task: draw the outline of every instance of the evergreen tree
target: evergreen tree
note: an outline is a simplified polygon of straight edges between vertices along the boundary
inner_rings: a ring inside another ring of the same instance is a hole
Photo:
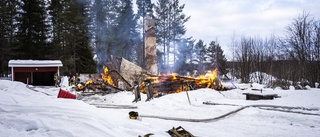
[[[117,50],[119,50],[117,55],[119,55],[131,61],[136,60],[136,56],[134,56],[136,53],[137,45],[139,36],[137,30],[137,22],[134,12],[133,14],[132,4],[131,0],[122,0],[122,1],[120,9],[120,13],[118,19],[119,20],[116,33],[117,37]]]
[[[173,0],[172,4],[169,6],[171,6],[172,18],[171,28],[173,28],[170,31],[172,36],[172,40],[171,40],[173,45],[169,47],[172,48],[173,48],[173,60],[174,64],[176,62],[176,58],[180,55],[177,54],[179,54],[176,49],[177,48],[177,44],[180,44],[182,40],[182,36],[184,36],[186,32],[185,24],[190,18],[190,16],[187,17],[183,12],[183,11],[185,4],[184,4],[180,6],[179,4],[179,0]]]
[[[203,74],[205,70],[204,63],[206,62],[207,58],[207,53],[206,46],[203,41],[204,40],[200,40],[196,43],[195,48],[195,58],[192,60],[198,63],[198,68],[197,68],[199,73],[202,74]]]
[[[90,3],[86,1],[68,0],[62,0],[60,1],[51,1],[49,8],[50,10],[49,12],[51,16],[52,28],[51,33],[52,31],[51,45],[53,54],[53,58],[58,59],[62,61],[64,65],[64,71],[68,73],[95,73],[95,64],[93,60],[91,47],[90,49],[89,44],[89,40],[87,28],[88,26],[87,16],[89,15],[88,8]]]
[[[49,28],[47,21],[45,2],[42,0],[21,0],[19,4],[21,5],[21,10],[19,10],[19,13],[17,21],[18,23],[18,30],[16,38],[17,40],[17,48],[19,48],[15,51],[20,54],[14,57],[17,59],[47,59],[49,54],[47,46],[48,26]]]
[[[145,56],[145,50],[144,44],[145,44],[144,40],[145,36],[145,32],[144,28],[145,24],[145,20],[147,16],[147,14],[152,16],[150,17],[153,18],[154,18],[153,13],[153,5],[151,1],[152,0],[136,0],[136,2],[138,10],[136,15],[137,21],[137,27],[140,28],[140,34],[142,34],[142,36],[138,42],[139,43],[137,46],[137,52],[140,53],[144,53],[142,54],[137,54],[137,64],[138,64],[143,67],[145,64],[144,58]],[[143,21],[138,21],[141,20]]]
[[[65,26],[67,23],[67,18],[65,13],[66,7],[65,8],[66,2],[66,0],[51,0],[50,3],[48,10],[49,8],[49,13],[51,17],[50,19],[51,21],[52,26],[50,32],[51,30],[51,38],[50,45],[52,54],[52,58],[57,59],[62,59],[66,53],[65,49],[66,45],[66,37],[67,33],[65,33],[66,29]]]
[[[90,32],[92,36],[92,40],[90,40],[94,43],[92,45],[96,57],[97,69],[98,72],[101,72],[105,62],[110,60],[112,56],[117,56],[116,54],[118,53],[119,49],[120,49],[116,43],[117,26],[120,9],[119,11],[119,1],[117,0],[96,0],[93,4],[91,10],[91,19],[92,21],[90,25],[92,26],[92,32]]]
[[[96,55],[96,58],[97,68],[100,68],[96,70],[101,73],[103,65],[105,59],[107,59],[107,55],[106,38],[106,32],[107,32],[105,28],[106,28],[106,16],[107,10],[105,4],[106,6],[106,2],[103,0],[95,0],[91,9],[91,16],[92,24],[91,22],[92,28],[92,33],[91,31],[92,37],[92,43],[93,41],[92,47],[94,47],[94,51]]]
[[[164,65],[164,67],[168,67],[169,66],[169,62],[171,62],[175,63],[178,55],[177,56],[178,53],[176,49],[176,45],[181,42],[186,31],[184,24],[188,21],[190,17],[188,17],[183,13],[184,5],[184,4],[180,6],[178,0],[158,0],[158,1],[155,7],[156,29],[157,41],[157,45],[160,45],[164,48],[159,48],[160,51],[163,52],[164,57],[164,63],[166,64],[161,64],[159,65]]]
[[[66,15],[68,18],[68,23],[70,24],[66,25],[67,32],[70,34],[66,37],[67,39],[66,43],[68,44],[67,48],[68,52],[67,56],[69,56],[70,57],[64,61],[69,64],[73,69],[68,69],[72,72],[91,73],[95,72],[95,64],[92,57],[91,49],[88,47],[89,39],[86,32],[87,27],[86,20],[87,14],[88,12],[86,7],[86,3],[84,3],[78,2],[74,0],[70,0],[67,4],[68,9],[66,11]]]
[[[13,46],[14,38],[16,27],[16,18],[17,10],[16,6],[17,4],[16,0],[3,0],[1,1],[0,2],[0,63],[0,76],[1,74],[5,74],[9,73],[7,71],[8,62],[12,57],[14,53],[12,51],[14,47]]]
[[[152,8],[153,10],[153,5],[151,1],[152,0],[137,0],[136,2],[138,10],[137,13],[137,17],[142,17],[143,21],[144,20],[147,14],[148,13],[152,15],[153,15],[153,11]]]
[[[224,74],[228,73],[226,71],[226,64],[227,60],[222,49],[221,48],[221,47],[217,42],[213,41],[209,44],[208,50],[207,48],[208,54],[208,59],[209,63],[213,64],[212,69],[218,68],[219,72]]]
[[[158,64],[159,68],[165,69],[166,67],[167,69],[168,59],[167,53],[168,37],[168,18],[167,18],[169,11],[169,4],[168,6],[169,0],[158,0],[158,1],[155,6],[155,18],[156,32],[157,40],[156,38],[157,44],[157,49],[159,50],[158,53],[160,53],[156,56],[161,56],[163,61],[160,65],[160,61]]]
[[[175,62],[175,67],[174,72],[179,73],[177,74],[182,74],[186,75],[187,72],[192,72],[194,69],[191,64],[194,51],[194,42],[196,41],[191,38],[185,38],[187,39],[182,39],[182,41],[181,42],[177,44],[177,50],[178,56],[176,61]]]

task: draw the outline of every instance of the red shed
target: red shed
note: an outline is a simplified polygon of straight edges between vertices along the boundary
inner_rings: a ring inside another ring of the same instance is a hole
[[[59,68],[63,66],[61,61],[59,60],[10,60],[8,64],[9,67],[11,67],[12,79],[12,81],[19,81],[23,82],[27,84],[34,85],[53,86],[54,84],[54,76],[56,72],[59,76]]]

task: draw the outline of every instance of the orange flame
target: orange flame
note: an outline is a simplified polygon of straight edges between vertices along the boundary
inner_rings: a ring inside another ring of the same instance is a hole
[[[217,68],[212,71],[206,71],[208,72],[204,75],[201,75],[196,78],[194,79],[196,79],[195,83],[196,85],[201,87],[201,85],[205,85],[206,88],[209,88],[215,86],[215,82],[218,77],[218,70]]]
[[[108,73],[109,71],[107,67],[104,67],[104,71],[102,72],[105,72],[101,74],[102,78],[104,82],[109,84],[113,86],[115,86],[115,84],[113,82],[112,78]]]

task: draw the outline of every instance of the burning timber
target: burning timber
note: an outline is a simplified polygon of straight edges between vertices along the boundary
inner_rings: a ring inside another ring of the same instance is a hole
[[[217,90],[225,90],[218,77],[217,73],[217,69],[210,71],[205,75],[202,75],[198,77],[188,77],[180,76],[176,74],[153,75],[149,75],[144,71],[142,70],[138,72],[130,73],[127,68],[134,68],[127,65],[117,65],[120,66],[127,66],[121,68],[120,71],[114,69],[109,71],[109,68],[115,68],[112,64],[109,64],[109,67],[105,67],[103,73],[101,73],[100,77],[95,76],[84,83],[81,83],[76,86],[76,91],[82,91],[83,95],[104,94],[115,93],[121,91],[130,91],[134,90],[137,95],[135,101],[139,101],[140,97],[140,93],[144,93],[148,95],[147,100],[167,94],[175,93],[203,88],[211,88]],[[133,85],[129,84],[133,82]],[[124,76],[121,74],[125,74]]]
[[[142,93],[146,93],[146,85],[149,85],[149,88],[153,90],[153,93],[157,94],[159,93],[164,94],[177,93],[179,92],[193,90],[203,88],[211,88],[217,90],[224,90],[224,88],[220,81],[216,75],[211,75],[195,77],[185,77],[174,74],[165,74],[167,75],[150,76],[138,86],[140,87]],[[207,72],[210,74],[214,74],[218,70]]]
[[[108,71],[110,70],[106,67],[105,67],[103,72],[100,77],[96,75],[90,76],[89,77],[90,79],[84,83],[79,83],[75,88],[77,91],[88,92],[85,94],[89,95],[101,93],[103,94],[114,93],[121,91],[125,91],[126,90],[120,87],[119,88],[119,84],[116,84],[112,81],[116,81],[114,79],[120,83],[120,81],[125,83],[128,86],[126,87],[131,87],[131,86],[116,70],[114,70]],[[112,77],[111,73],[114,76],[118,76],[116,77]],[[88,91],[92,90],[91,91],[91,92]]]

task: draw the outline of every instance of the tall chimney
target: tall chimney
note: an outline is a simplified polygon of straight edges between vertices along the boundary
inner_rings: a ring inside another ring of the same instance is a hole
[[[145,65],[146,69],[150,74],[157,75],[157,64],[156,47],[156,43],[155,30],[154,26],[155,28],[154,20],[149,17],[145,19],[145,39]]]

